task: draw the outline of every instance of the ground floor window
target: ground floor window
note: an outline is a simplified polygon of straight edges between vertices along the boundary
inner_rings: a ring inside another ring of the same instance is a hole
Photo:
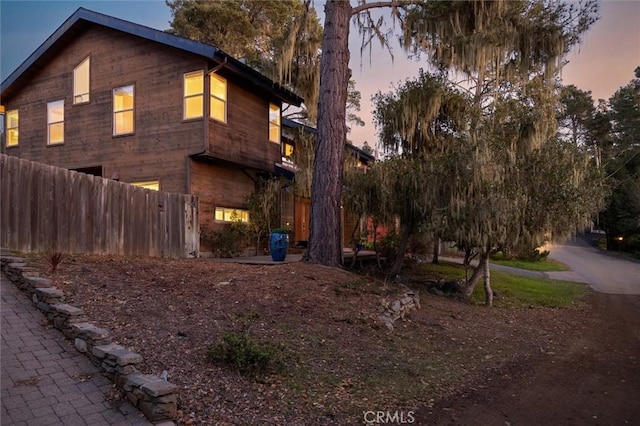
[[[245,223],[249,221],[249,216],[247,210],[222,207],[216,207],[215,212],[215,221],[232,222],[245,222]]]
[[[159,191],[160,185],[159,181],[142,181],[138,182],[133,182],[131,183],[132,185],[155,191]]]

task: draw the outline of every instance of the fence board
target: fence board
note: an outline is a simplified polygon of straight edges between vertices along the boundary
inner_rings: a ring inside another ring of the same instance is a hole
[[[172,199],[170,204],[171,206],[172,219],[171,222],[173,225],[169,228],[172,233],[171,245],[170,246],[173,252],[171,257],[175,257],[178,250],[176,246],[180,241],[180,232],[182,227],[181,224],[181,218],[180,214],[184,211],[182,206],[177,206],[175,203],[176,198],[180,195],[177,194],[170,194]]]
[[[124,254],[124,244],[125,222],[126,193],[125,191],[126,187],[123,185],[117,185],[117,198],[114,200],[117,204],[113,211],[117,212],[117,224],[115,229],[116,233],[115,248],[115,253],[120,254]]]
[[[68,195],[66,215],[69,229],[68,244],[68,251],[73,252],[79,244],[79,239],[81,236],[78,223],[81,200],[79,190],[79,184],[78,180],[79,174],[75,172],[70,172],[68,176],[68,180],[67,184],[68,188]]]
[[[135,207],[133,211],[133,226],[137,232],[132,232],[131,235],[135,255],[140,255],[142,251],[143,242],[146,236],[145,232],[144,215],[144,211],[146,195],[143,191],[138,191],[134,190],[131,195],[134,201],[133,203]]]
[[[66,211],[68,208],[68,188],[67,184],[69,171],[63,169],[54,169],[55,190],[54,195],[55,204],[53,208],[55,217],[55,230],[56,235],[54,245],[55,249],[59,251],[67,251],[69,246],[68,241],[69,226],[65,216],[67,216]]]
[[[25,190],[29,177],[29,171],[24,169],[25,164],[18,163],[17,172],[19,183],[18,187],[13,189],[15,191],[14,198],[16,205],[20,205],[20,210],[14,213],[15,217],[15,222],[17,226],[13,231],[15,240],[18,241],[28,241],[25,237],[24,225],[27,220],[24,215],[19,213],[21,211],[28,211],[29,205],[28,206],[30,200],[25,196]]]
[[[94,253],[103,254],[104,237],[103,233],[104,227],[104,214],[103,191],[102,192],[104,179],[94,179],[92,183],[92,189],[91,191],[93,195],[90,201],[92,202],[93,208],[92,228]]]
[[[43,247],[43,251],[47,251],[51,249],[51,245],[52,241],[51,236],[50,210],[53,199],[51,192],[51,181],[50,177],[52,169],[50,166],[44,166],[38,176],[38,205],[39,203],[38,212],[37,239],[39,247]]]
[[[198,205],[196,197],[191,196],[185,206],[185,212],[184,216],[186,221],[185,226],[185,244],[184,251],[187,253],[197,253],[197,245],[199,241],[199,235],[196,235],[194,231],[197,227],[198,221],[198,215],[197,213]],[[198,241],[195,240],[196,236]]]
[[[133,214],[135,207],[133,204],[133,198],[131,194],[131,188],[126,185],[123,189],[123,197],[124,201],[122,205],[122,225],[124,230],[121,243],[122,254],[127,255],[134,255],[132,248],[131,241],[132,224],[133,220]],[[125,208],[125,206],[129,206],[132,208]]]
[[[2,194],[2,200],[0,203],[0,218],[8,217],[10,211],[9,208],[9,188],[8,181],[9,183],[8,172],[8,164],[7,166],[8,158],[3,156],[0,160],[0,190]],[[0,230],[0,246],[6,247],[8,238],[7,234],[8,230],[4,226]]]
[[[11,161],[8,165],[8,179],[10,183],[12,179],[18,181],[18,186],[10,188],[10,192],[8,196],[2,198],[9,200],[11,206],[19,206],[19,161]],[[18,246],[17,221],[17,211],[11,210],[6,218],[8,219],[10,228],[7,230],[8,234],[8,242],[9,246]]]
[[[148,199],[149,205],[148,207],[150,212],[148,225],[149,233],[149,252],[151,256],[161,256],[161,252],[158,237],[159,211],[158,205],[159,205],[159,192],[151,192]]]
[[[35,165],[34,164],[31,170],[32,182],[30,193],[29,195],[30,199],[31,211],[22,213],[29,215],[29,220],[31,236],[30,241],[23,243],[23,248],[19,250],[27,252],[30,251],[39,246],[39,237],[37,232],[38,228],[41,201],[39,196],[40,188],[40,176],[43,172],[42,168]]]
[[[0,154],[0,189],[3,202],[0,208],[0,241],[4,247],[25,252],[42,252],[53,249],[71,253],[85,253],[158,256],[167,257],[197,257],[199,249],[198,198],[190,195],[155,192],[127,184],[41,164]]]
[[[10,184],[11,180],[9,176],[9,158],[3,155],[0,159],[0,189],[2,192],[2,201],[0,204],[0,218],[6,219],[7,223],[9,216],[11,213],[11,188]],[[2,247],[8,247],[10,238],[10,227],[0,227],[0,239]]]
[[[161,248],[161,257],[167,257],[166,248],[167,246],[165,237],[166,221],[165,197],[166,193],[161,193],[158,197],[159,224],[158,228],[157,239]]]

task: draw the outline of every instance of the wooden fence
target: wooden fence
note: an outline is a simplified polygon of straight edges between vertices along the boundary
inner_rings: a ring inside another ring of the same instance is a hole
[[[68,253],[84,253],[151,256],[176,258],[197,257],[199,253],[198,201],[197,196],[153,191],[128,184],[0,154],[0,243],[2,247],[23,252],[45,252],[52,250]]]

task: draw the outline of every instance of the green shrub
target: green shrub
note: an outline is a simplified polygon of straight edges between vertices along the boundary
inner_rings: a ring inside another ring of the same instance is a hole
[[[635,252],[640,251],[640,234],[630,234],[625,240],[623,247],[624,250],[632,253]]]
[[[607,241],[606,237],[600,237],[598,241],[598,247],[601,249],[606,250],[607,248]]]
[[[378,253],[388,261],[392,261],[396,256],[399,248],[400,240],[399,235],[394,232],[390,232],[381,238],[378,244]]]
[[[291,230],[290,230],[286,228],[272,228],[271,233],[289,234],[291,233]]]
[[[248,239],[250,232],[247,225],[239,221],[235,221],[230,224],[226,225],[222,230],[203,233],[201,238],[203,243],[212,248],[216,257],[229,258],[238,256],[242,253],[242,249],[249,246],[251,244]]]
[[[517,251],[509,250],[502,250],[495,253],[491,256],[491,260],[498,261],[503,261],[516,260],[529,262],[533,262],[542,261],[546,260],[550,252],[547,250],[542,251],[536,248],[537,249]]]
[[[227,332],[222,334],[222,342],[212,346],[208,349],[206,355],[208,360],[212,362],[227,365],[238,370],[241,374],[252,377],[262,376],[268,373],[281,373],[285,365],[283,356],[284,348],[282,345],[277,345],[255,341],[247,334],[243,332]]]
[[[531,252],[523,254],[518,257],[519,260],[532,261],[541,261],[546,260],[551,251],[546,250],[540,251],[539,249],[535,249]]]

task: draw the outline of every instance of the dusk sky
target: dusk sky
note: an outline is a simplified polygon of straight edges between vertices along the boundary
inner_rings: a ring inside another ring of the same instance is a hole
[[[169,29],[170,11],[164,1],[152,0],[142,1],[13,1],[0,0],[0,79],[4,80],[79,7],[83,7],[160,30]],[[587,34],[581,46],[569,55],[569,64],[563,69],[563,80],[565,84],[573,84],[583,90],[590,90],[594,99],[607,99],[620,87],[628,84],[633,77],[633,70],[640,65],[640,1],[602,1],[600,12],[601,18]],[[399,47],[395,47],[393,63],[388,52],[375,48],[371,56],[360,57],[360,42],[356,29],[352,27],[350,65],[357,88],[362,94],[362,110],[360,114],[367,126],[353,129],[348,138],[360,146],[366,139],[372,147],[377,139],[371,115],[371,96],[379,91],[387,92],[406,79],[415,77],[425,64],[409,60]],[[316,6],[324,3],[316,0]]]

